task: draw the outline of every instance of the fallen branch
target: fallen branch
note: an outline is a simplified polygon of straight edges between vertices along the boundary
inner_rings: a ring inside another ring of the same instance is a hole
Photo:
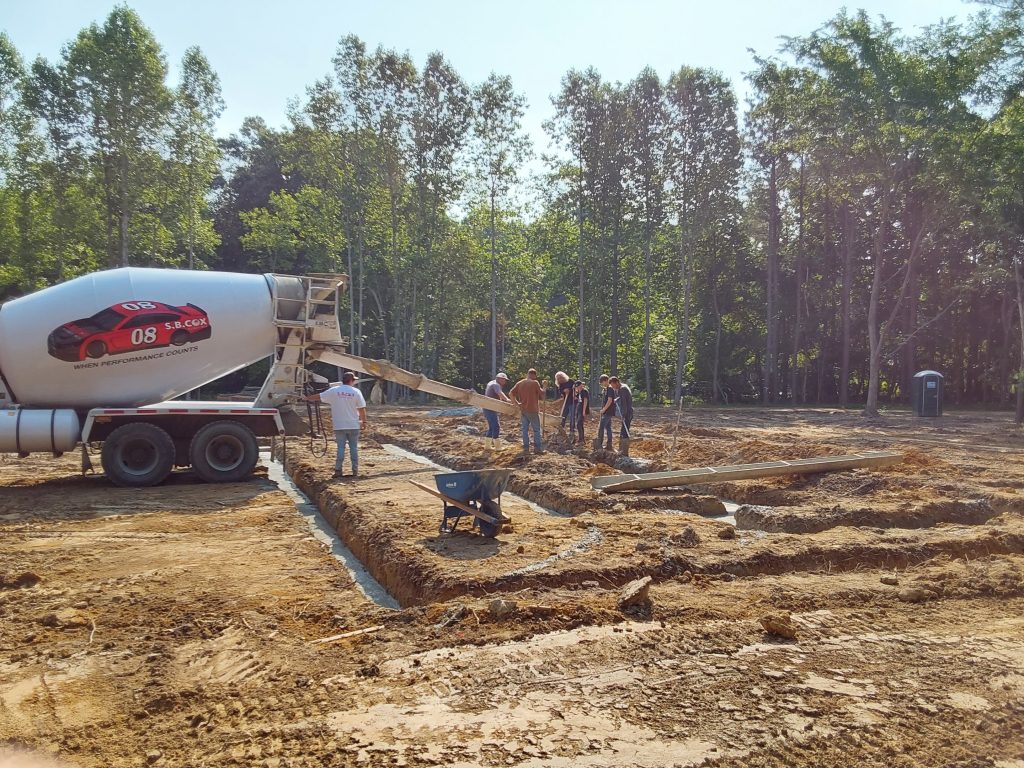
[[[376,632],[384,628],[383,624],[346,632],[315,640],[309,642],[312,644],[323,644],[360,635]]]

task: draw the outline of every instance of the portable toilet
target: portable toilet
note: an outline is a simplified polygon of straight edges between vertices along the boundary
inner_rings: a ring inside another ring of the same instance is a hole
[[[912,389],[912,401],[914,413],[919,416],[937,417],[942,415],[943,403],[943,375],[937,371],[925,370],[915,374]]]

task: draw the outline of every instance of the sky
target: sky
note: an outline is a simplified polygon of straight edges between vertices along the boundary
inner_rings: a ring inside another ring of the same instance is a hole
[[[805,35],[818,28],[845,7],[865,10],[874,17],[882,16],[909,33],[944,18],[964,19],[978,7],[958,0],[863,0],[847,3],[830,0],[514,0],[392,0],[388,2],[369,0],[134,0],[126,3],[136,11],[164,49],[174,83],[178,62],[189,45],[199,45],[220,77],[226,107],[217,129],[222,137],[237,131],[245,117],[259,115],[275,128],[285,125],[288,100],[302,97],[306,87],[329,73],[339,38],[354,32],[372,49],[379,45],[410,53],[419,66],[430,52],[440,50],[467,82],[479,83],[492,72],[510,75],[517,90],[528,98],[524,126],[540,152],[548,148],[541,124],[553,114],[550,100],[568,69],[594,66],[606,80],[627,82],[648,65],[665,78],[683,65],[716,69],[734,82],[742,103],[746,90],[743,75],[754,67],[751,50],[762,56],[776,52],[783,37]],[[0,0],[0,25],[27,61],[41,55],[53,61],[82,28],[93,22],[102,23],[115,4],[108,0]]]

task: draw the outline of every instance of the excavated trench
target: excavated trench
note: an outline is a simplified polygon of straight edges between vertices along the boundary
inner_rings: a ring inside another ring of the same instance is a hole
[[[460,456],[432,445],[415,452],[414,440],[386,429],[379,434],[400,447],[368,447],[377,464],[369,479],[349,484],[328,481],[324,465],[290,454],[288,470],[297,486],[315,502],[323,518],[376,581],[403,607],[444,601],[463,595],[483,595],[527,589],[612,588],[648,574],[658,581],[679,577],[688,582],[692,574],[729,574],[740,577],[801,572],[839,572],[873,567],[897,570],[942,555],[958,558],[1024,552],[1024,528],[1018,515],[1002,515],[990,503],[932,504],[930,519],[909,507],[905,519],[879,519],[873,526],[862,509],[854,515],[833,511],[832,517],[806,508],[760,508],[746,503],[735,508],[736,529],[720,520],[733,509],[714,497],[670,491],[646,498],[635,495],[600,496],[581,492],[563,479],[541,477],[530,466],[516,466],[503,505],[514,499],[519,506],[512,527],[493,540],[469,532],[445,536],[424,535],[436,529],[440,501],[411,503],[417,492],[403,482],[418,473],[429,484],[429,469],[465,471],[489,466],[486,457]]]
[[[313,536],[330,550],[331,554],[348,572],[360,592],[371,601],[382,607],[395,609],[399,607],[398,603],[380,583],[376,581],[363,564],[345,544],[335,529],[330,526],[320,513],[316,505],[294,484],[282,465],[267,451],[260,454],[261,461],[266,466],[269,478],[295,505],[297,511],[306,521]]]

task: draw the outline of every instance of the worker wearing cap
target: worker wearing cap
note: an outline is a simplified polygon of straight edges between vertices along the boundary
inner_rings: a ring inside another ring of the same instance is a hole
[[[360,429],[366,427],[366,402],[360,390],[353,386],[356,377],[352,372],[346,372],[342,377],[342,383],[328,389],[321,393],[308,395],[307,400],[327,403],[331,406],[332,423],[337,445],[337,453],[333,478],[342,478],[346,444],[349,448],[352,472],[351,476],[355,478],[359,477],[358,460],[358,441]]]
[[[502,389],[509,379],[504,372],[500,372],[486,385],[485,396],[505,402],[511,402]],[[488,425],[487,438],[488,447],[494,449],[498,448],[498,440],[500,433],[500,423],[497,411],[484,409],[484,415]]]

